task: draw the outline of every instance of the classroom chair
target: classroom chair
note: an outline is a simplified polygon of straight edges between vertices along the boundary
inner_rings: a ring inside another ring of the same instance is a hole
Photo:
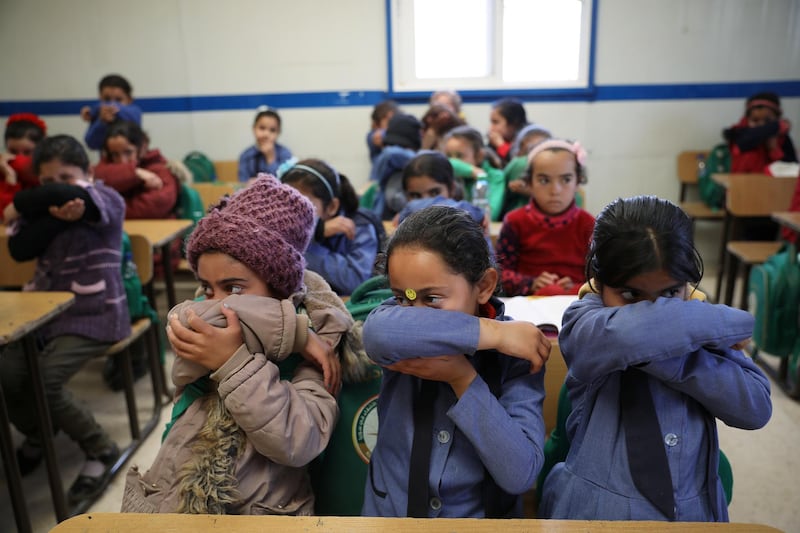
[[[722,221],[725,215],[724,210],[718,209],[713,209],[702,201],[698,200],[687,201],[687,199],[690,188],[697,188],[698,183],[697,168],[698,157],[701,157],[707,160],[709,152],[706,150],[681,151],[677,157],[677,175],[680,186],[680,192],[679,197],[681,209],[686,213],[694,224],[695,220],[715,220]]]
[[[202,202],[206,210],[211,206],[216,204],[225,194],[232,195],[242,184],[238,182],[214,182],[212,183],[192,183],[191,188],[198,192],[202,200]]]
[[[233,183],[238,183],[238,160],[220,160],[218,161],[213,161],[214,166],[218,181]]]
[[[739,307],[745,310],[747,305],[747,281],[752,265],[763,263],[771,255],[778,251],[782,243],[778,241],[756,241],[734,240],[730,237],[736,234],[735,225],[745,223],[747,218],[768,217],[774,212],[787,210],[798,178],[776,178],[761,174],[730,174],[726,193],[725,228],[723,235],[725,242],[717,282],[717,302],[732,305],[735,282],[742,266],[744,278]],[[726,277],[724,300],[721,298],[723,277]]]
[[[128,413],[131,441],[121,452],[120,458],[111,470],[112,476],[118,471],[158,424],[161,410],[164,402],[162,397],[166,397],[164,369],[160,357],[158,334],[155,323],[147,316],[132,322],[130,335],[109,347],[101,356],[106,357],[117,357],[121,365],[123,377],[123,387]],[[152,384],[153,405],[151,417],[141,426],[139,422],[134,385],[131,348],[138,339],[143,340],[149,364]],[[136,265],[138,275],[143,287],[147,286],[153,279],[153,247],[146,237],[134,234],[130,236],[133,261]]]

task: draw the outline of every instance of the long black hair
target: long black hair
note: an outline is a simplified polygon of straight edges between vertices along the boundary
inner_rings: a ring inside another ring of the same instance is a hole
[[[693,242],[693,230],[691,220],[679,207],[668,201],[652,196],[639,196],[631,198],[618,199],[605,207],[597,217],[585,268],[586,278],[610,287],[621,287],[630,279],[640,274],[664,269],[675,281],[698,284],[703,275],[703,262]]]

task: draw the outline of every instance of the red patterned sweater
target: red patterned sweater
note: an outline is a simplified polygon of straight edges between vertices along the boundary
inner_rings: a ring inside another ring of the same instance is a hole
[[[574,204],[562,214],[555,216],[545,215],[532,201],[525,206],[512,211],[506,215],[497,243],[497,259],[502,271],[502,285],[506,296],[529,295],[535,278],[543,272],[555,273],[561,277],[569,276],[574,282],[573,290],[565,291],[559,287],[551,286],[540,289],[536,294],[576,294],[584,281],[584,267],[595,220],[592,215]]]

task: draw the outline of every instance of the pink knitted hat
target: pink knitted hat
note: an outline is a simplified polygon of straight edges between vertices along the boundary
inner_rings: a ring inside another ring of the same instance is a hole
[[[306,263],[303,255],[310,241],[314,225],[314,208],[310,201],[292,187],[281,183],[271,175],[261,174],[252,183],[215,207],[199,221],[187,244],[187,258],[192,269],[196,274],[199,255],[207,251],[214,250],[228,254],[241,262],[260,276],[263,281],[285,298],[300,289]]]

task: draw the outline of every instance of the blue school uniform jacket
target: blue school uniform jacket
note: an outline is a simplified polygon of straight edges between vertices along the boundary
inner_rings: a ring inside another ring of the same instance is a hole
[[[91,122],[85,134],[84,139],[87,146],[92,149],[102,150],[110,124],[99,119],[100,102],[92,106],[91,113]],[[135,104],[115,104],[118,110],[115,120],[133,122],[141,126],[142,110]]]
[[[275,147],[275,161],[269,165],[264,156],[255,145],[250,147],[243,151],[239,158],[238,169],[238,181],[245,182],[261,173],[265,173],[277,176],[278,169],[280,165],[292,157],[291,151],[286,147],[276,142]]]
[[[725,495],[717,474],[718,456],[716,417],[730,426],[753,430],[764,426],[771,416],[770,384],[751,360],[729,346],[752,335],[753,317],[745,311],[699,301],[662,298],[618,307],[605,307],[599,295],[589,294],[572,304],[565,313],[558,343],[569,368],[566,383],[573,409],[567,421],[567,434],[572,444],[565,462],[556,465],[546,479],[538,512],[541,518],[621,520],[663,520],[667,518],[635,489],[629,468],[624,430],[620,420],[619,397],[621,372],[631,365],[646,373],[671,474],[677,521],[728,521]]]
[[[429,517],[484,517],[483,484],[487,469],[498,486],[510,494],[520,495],[532,486],[543,463],[544,425],[542,411],[544,371],[531,375],[529,361],[500,355],[497,360],[501,367],[501,394],[496,398],[481,376],[477,376],[459,400],[447,383],[440,383],[433,409],[434,415],[429,480]],[[379,365],[390,365],[404,359],[464,353],[473,361],[479,338],[479,318],[464,313],[419,307],[403,307],[388,299],[369,315],[364,326],[364,343],[368,355]],[[409,464],[414,430],[412,405],[418,378],[385,369],[378,403],[379,430],[366,483],[363,516],[406,517]],[[503,316],[504,304],[497,299],[491,299],[499,320],[510,320]],[[522,511],[517,501],[516,512]]]
[[[372,276],[375,260],[379,245],[377,231],[371,220],[364,215],[358,210],[352,218],[356,226],[355,238],[351,240],[342,233],[319,241],[315,238],[309,245],[305,254],[308,269],[321,275],[338,295],[350,295],[356,287]]]

